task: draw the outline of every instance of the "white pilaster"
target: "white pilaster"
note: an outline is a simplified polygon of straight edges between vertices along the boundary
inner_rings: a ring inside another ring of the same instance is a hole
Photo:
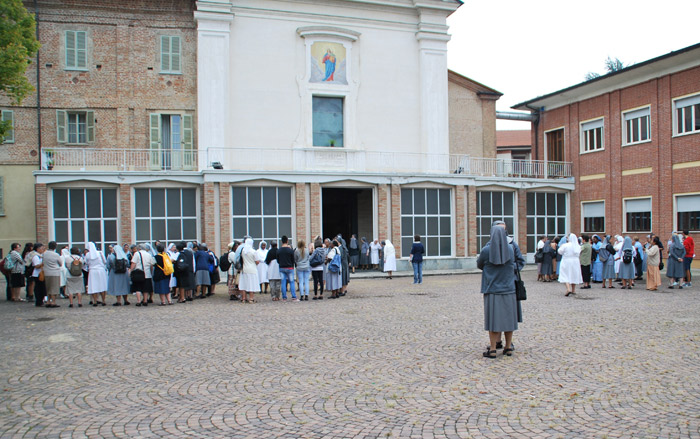
[[[227,103],[229,97],[230,65],[230,30],[233,19],[231,0],[210,0],[197,2],[197,10],[194,14],[198,32],[197,51],[197,140],[196,144],[201,157],[206,157],[208,148],[221,148],[226,147],[226,139],[230,138],[229,125],[229,111]]]

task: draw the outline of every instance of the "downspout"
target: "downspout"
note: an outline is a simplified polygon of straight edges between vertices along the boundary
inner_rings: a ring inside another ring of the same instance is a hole
[[[37,117],[37,133],[39,165],[39,170],[42,170],[42,144],[41,121],[41,105],[40,92],[41,88],[40,73],[40,48],[36,55],[36,95]],[[40,41],[39,23],[38,0],[34,0],[36,35],[37,41]]]
[[[534,148],[535,152],[535,156],[534,160],[538,160],[538,130],[540,115],[538,110],[528,106],[526,107],[531,110],[531,113],[510,112],[506,112],[496,111],[496,119],[506,120],[527,121],[534,123],[535,133],[535,143]]]
[[[539,132],[538,130],[539,126],[541,112],[541,108],[537,109],[529,106],[525,106],[533,112],[534,120],[533,119],[535,134],[535,145],[534,143],[535,156],[534,160],[539,160],[538,148]]]

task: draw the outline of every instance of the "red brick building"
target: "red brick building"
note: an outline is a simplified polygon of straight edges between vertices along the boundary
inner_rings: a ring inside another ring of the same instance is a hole
[[[643,238],[651,232],[659,235],[664,243],[675,230],[691,230],[697,243],[700,230],[700,43],[623,69],[598,78],[524,102],[513,107],[520,110],[528,110],[540,117],[532,130],[533,158],[549,161],[572,161],[576,185],[571,197],[571,230],[575,232],[621,234]]]

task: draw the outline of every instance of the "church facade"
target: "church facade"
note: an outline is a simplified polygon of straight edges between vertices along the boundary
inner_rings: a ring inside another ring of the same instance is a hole
[[[80,1],[42,0],[37,7],[41,49],[38,62],[27,71],[39,95],[27,99],[21,108],[0,103],[0,108],[14,120],[13,140],[0,146],[0,159],[11,175],[3,183],[6,217],[0,217],[0,228],[9,240],[52,240],[78,246],[93,240],[100,246],[126,242],[198,240],[219,251],[246,234],[269,241],[285,235],[308,242],[315,236],[351,235],[392,240],[405,265],[414,234],[420,234],[427,250],[427,267],[461,268],[474,265],[473,257],[488,238],[491,221],[503,218],[522,245],[533,251],[537,234],[561,235],[567,231],[569,191],[574,187],[569,163],[496,159],[495,104],[500,92],[447,69],[448,16],[462,4],[456,0],[303,2],[275,0],[235,0],[132,2],[104,1],[97,8]],[[36,221],[21,223],[14,206]]]

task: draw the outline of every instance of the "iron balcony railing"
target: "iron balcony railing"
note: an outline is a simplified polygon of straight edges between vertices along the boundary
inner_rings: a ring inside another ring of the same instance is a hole
[[[110,171],[200,171],[216,167],[227,170],[262,171],[326,171],[355,173],[386,173],[451,174],[469,176],[504,178],[523,178],[546,179],[572,177],[572,165],[568,162],[551,162],[536,160],[521,160],[475,157],[465,155],[356,150],[339,147],[291,148],[211,148],[204,150],[160,150],[117,148],[108,149],[98,148],[62,147],[46,149],[42,151],[42,169]]]

